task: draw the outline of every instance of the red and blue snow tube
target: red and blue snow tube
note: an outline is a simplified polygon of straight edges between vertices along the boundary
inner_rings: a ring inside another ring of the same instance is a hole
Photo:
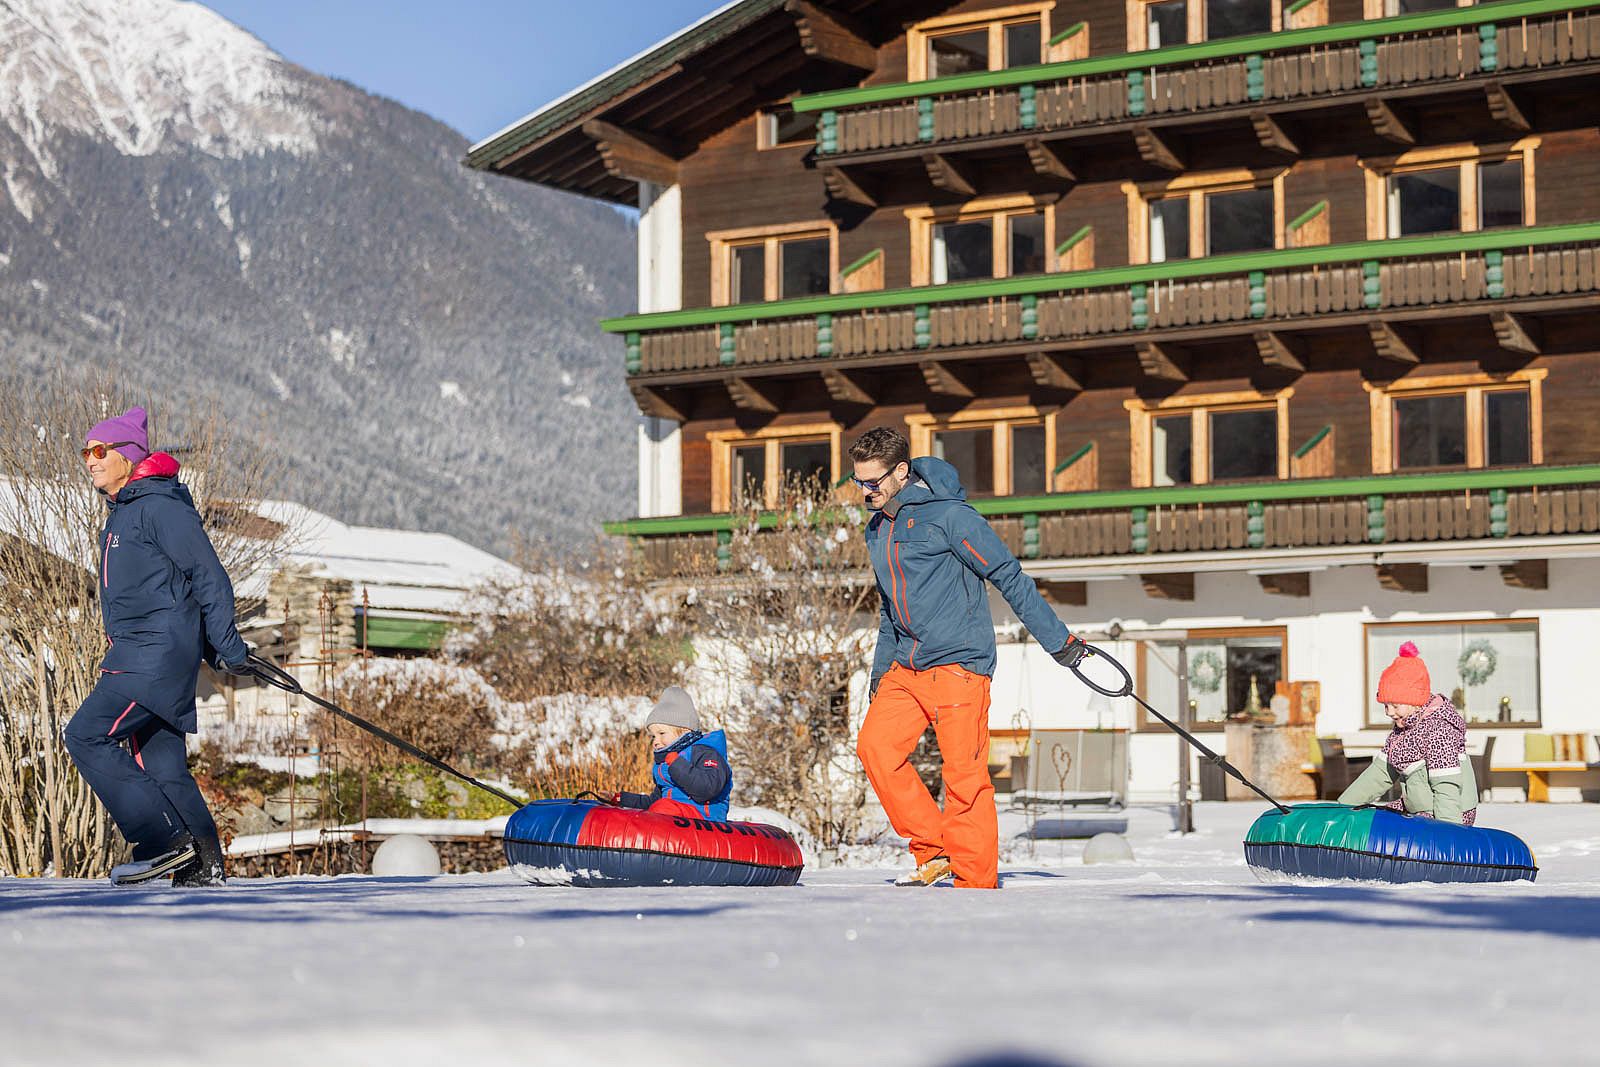
[[[533,884],[608,887],[687,885],[726,886],[784,886],[797,884],[804,864],[801,849],[784,830],[760,823],[719,821],[618,807],[590,800],[540,800],[522,807],[507,822],[503,842],[508,864],[522,877]]]
[[[1537,865],[1533,853],[1521,839],[1504,830],[1461,825],[1369,806],[1351,807],[1334,803],[1294,804],[1286,813],[1275,810],[1262,814],[1250,828],[1244,846],[1247,862],[1257,876],[1269,881],[1279,877],[1390,882],[1488,882],[1536,879]]]

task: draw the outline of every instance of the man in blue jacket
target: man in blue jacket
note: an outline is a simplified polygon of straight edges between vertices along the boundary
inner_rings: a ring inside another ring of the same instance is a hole
[[[896,884],[930,885],[952,875],[958,887],[997,888],[998,846],[997,814],[988,772],[990,683],[996,660],[996,642],[985,582],[993,584],[1032,634],[1065,667],[1077,664],[1086,648],[1059,619],[986,521],[968,504],[955,467],[935,457],[910,459],[907,438],[888,427],[869,429],[850,449],[854,478],[874,513],[865,533],[880,595],[880,625],[871,678],[872,700],[858,740],[858,754],[896,832],[907,838],[918,868]],[[907,759],[930,723],[934,728],[943,763],[944,805],[942,812]]]
[[[195,691],[202,657],[224,670],[243,671],[249,651],[235,628],[233,588],[207,536],[187,488],[176,480],[179,465],[169,454],[149,452],[146,412],[136,407],[90,430],[82,455],[95,488],[106,498],[109,515],[95,555],[102,619],[109,646],[100,669],[100,681],[64,730],[64,741],[74,761],[131,846],[133,862],[114,869],[112,881],[131,885],[173,873],[177,885],[213,885],[223,879],[223,858],[215,824],[187,767],[185,734],[196,732]]]

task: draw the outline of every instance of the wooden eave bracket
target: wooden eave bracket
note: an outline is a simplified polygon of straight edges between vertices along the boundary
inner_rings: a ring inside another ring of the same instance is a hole
[[[1052,177],[1064,182],[1076,183],[1078,179],[1058,146],[1035,138],[1024,141],[1024,147],[1034,171],[1041,176]]]
[[[1537,322],[1527,316],[1514,312],[1502,311],[1491,313],[1490,318],[1499,346],[1506,351],[1529,356],[1537,356],[1543,354],[1542,333]]]
[[[1365,107],[1369,121],[1378,136],[1395,144],[1412,145],[1416,144],[1416,138],[1408,123],[1389,103],[1379,98],[1366,100]]]
[[[601,120],[591,120],[583,124],[584,133],[593,140],[608,173],[620,178],[649,181],[662,185],[676,184],[678,177],[678,162],[670,145],[650,135],[634,132]]]
[[[940,153],[932,152],[922,156],[929,180],[935,187],[958,195],[971,197],[976,195],[976,183],[969,168]]]
[[[1499,568],[1503,583],[1509,587],[1530,590],[1548,590],[1548,559],[1529,559],[1510,564],[1502,564]]]
[[[1299,156],[1301,152],[1297,144],[1275,117],[1265,112],[1250,113],[1251,124],[1262,148],[1292,156]]]
[[[1193,572],[1173,572],[1169,573],[1140,574],[1140,580],[1146,595],[1153,598],[1180,601],[1193,601],[1195,597],[1195,576]]]
[[[849,17],[803,0],[788,0],[784,8],[794,16],[802,51],[813,59],[867,74],[876,69],[878,61],[877,51],[870,42],[861,26]]]
[[[934,361],[924,361],[919,364],[927,387],[931,392],[944,396],[966,399],[974,397],[976,393],[972,386],[956,373],[950,365]]]
[[[1066,391],[1083,392],[1083,374],[1080,361],[1072,358],[1033,351],[1025,357],[1034,381],[1042,387]]]
[[[1309,597],[1311,576],[1308,571],[1256,575],[1262,588],[1267,594],[1304,598]]]
[[[869,406],[875,406],[877,401],[873,391],[869,390],[860,375],[835,368],[823,368],[820,375],[831,398],[836,402]]]
[[[664,391],[637,383],[629,382],[629,388],[641,413],[648,416],[671,419],[680,422],[687,421],[688,412],[684,408],[668,399]]]
[[[1415,333],[1402,327],[1381,321],[1368,323],[1369,331],[1376,355],[1381,359],[1398,364],[1414,365],[1420,363],[1419,344]]]
[[[1533,127],[1524,109],[1518,102],[1513,93],[1498,81],[1491,81],[1485,84],[1486,99],[1491,117],[1499,124],[1514,132],[1526,133]]]
[[[864,184],[845,167],[832,165],[825,165],[819,168],[827,193],[831,199],[856,204],[870,209],[878,206],[878,196]]]
[[[1174,172],[1181,172],[1186,170],[1182,155],[1166,137],[1149,126],[1136,126],[1132,131],[1138,152],[1143,161],[1158,168]]]
[[[1411,593],[1427,593],[1429,589],[1428,565],[1424,563],[1396,563],[1394,564],[1380,564],[1375,567],[1376,576],[1380,585],[1386,590]]]
[[[1304,356],[1301,347],[1289,337],[1276,331],[1258,331],[1253,335],[1262,364],[1267,367],[1299,373],[1305,370]]]
[[[1076,581],[1038,580],[1036,584],[1041,595],[1047,602],[1062,606],[1083,607],[1087,606],[1087,582]]]
[[[757,412],[764,414],[777,414],[781,407],[770,385],[759,385],[752,379],[736,376],[731,376],[726,379],[726,386],[733,404],[742,410]]]
[[[1172,345],[1154,341],[1138,341],[1135,347],[1142,373],[1147,377],[1165,381],[1184,382],[1189,380],[1189,360],[1187,355]]]

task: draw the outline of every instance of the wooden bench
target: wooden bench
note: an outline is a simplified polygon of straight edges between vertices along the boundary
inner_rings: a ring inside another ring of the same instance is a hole
[[[1492,772],[1518,772],[1527,774],[1527,802],[1532,803],[1545,803],[1549,801],[1549,774],[1557,772],[1581,772],[1590,769],[1591,765],[1581,761],[1541,761],[1514,764],[1492,765]]]

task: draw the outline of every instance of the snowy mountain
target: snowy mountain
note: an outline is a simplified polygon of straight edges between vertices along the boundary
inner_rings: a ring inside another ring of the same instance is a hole
[[[594,327],[595,318],[633,306],[632,238],[628,223],[610,208],[462,169],[466,139],[423,114],[297,67],[207,8],[173,0],[0,0],[0,375],[30,374],[57,365],[114,367],[168,407],[215,397],[286,463],[285,494],[351,523],[433,528],[500,550],[517,539],[586,540],[595,519],[630,511],[634,481],[631,403],[622,381],[620,352]]]

